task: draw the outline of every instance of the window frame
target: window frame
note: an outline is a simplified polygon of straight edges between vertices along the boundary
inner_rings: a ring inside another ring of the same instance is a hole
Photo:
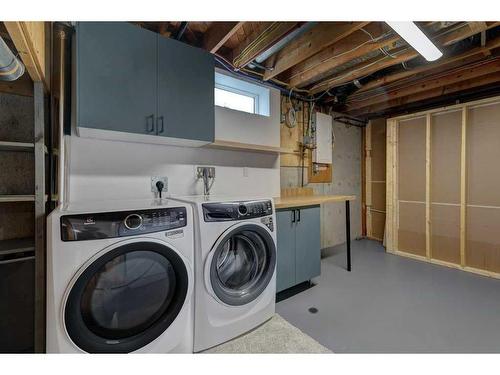
[[[237,77],[232,74],[216,69],[215,71],[214,88],[214,92],[216,88],[221,90],[240,95],[249,97],[254,100],[254,112],[249,112],[238,109],[216,105],[214,100],[214,105],[231,110],[258,116],[270,117],[271,101],[271,91],[269,87],[248,81],[240,77]]]
[[[222,106],[215,104],[216,105],[223,108],[226,108],[234,110],[253,114],[259,114],[259,95],[251,92],[226,85],[218,83],[215,83],[214,88],[214,90],[217,89],[244,96],[252,98],[254,103],[253,107],[253,112],[249,112],[238,109],[233,108],[224,106]]]

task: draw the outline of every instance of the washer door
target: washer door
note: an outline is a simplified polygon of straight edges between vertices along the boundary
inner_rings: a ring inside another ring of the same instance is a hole
[[[256,299],[268,285],[274,273],[276,261],[276,247],[273,239],[265,227],[254,224],[242,224],[222,235],[215,245],[209,262],[210,284],[216,296],[225,304],[237,306],[246,304]]]
[[[185,301],[188,289],[188,271],[182,259],[176,252],[165,245],[152,242],[135,242],[122,245],[106,253],[90,264],[79,276],[71,289],[65,304],[64,318],[66,329],[73,342],[84,351],[91,353],[125,353],[134,351],[148,344],[164,332],[177,317]]]

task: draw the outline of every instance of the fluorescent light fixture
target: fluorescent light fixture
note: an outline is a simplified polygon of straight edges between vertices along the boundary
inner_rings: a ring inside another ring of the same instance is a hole
[[[417,51],[428,61],[433,61],[439,59],[443,54],[421,30],[416,26],[414,22],[391,22],[387,21],[386,23]]]

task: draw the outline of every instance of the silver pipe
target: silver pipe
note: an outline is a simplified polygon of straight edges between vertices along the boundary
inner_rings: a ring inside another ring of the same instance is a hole
[[[0,80],[5,81],[13,81],[19,78],[23,75],[25,71],[25,67],[21,61],[15,56],[4,40],[0,36]]]
[[[318,23],[316,22],[308,22],[292,31],[268,49],[266,50],[255,58],[255,61],[260,64],[268,58],[283,48],[291,41],[297,37],[303,34],[309,30]]]

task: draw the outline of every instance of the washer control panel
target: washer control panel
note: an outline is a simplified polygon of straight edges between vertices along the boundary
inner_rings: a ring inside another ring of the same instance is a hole
[[[271,200],[256,200],[254,201],[230,202],[208,203],[202,204],[203,214],[205,222],[212,222],[227,221],[242,220],[267,216],[272,215],[273,211]]]
[[[101,239],[123,237],[170,230],[183,227],[187,225],[186,218],[187,213],[185,207],[177,207],[173,208],[168,208],[128,211],[83,214],[62,216],[60,219],[62,241],[76,241]]]

